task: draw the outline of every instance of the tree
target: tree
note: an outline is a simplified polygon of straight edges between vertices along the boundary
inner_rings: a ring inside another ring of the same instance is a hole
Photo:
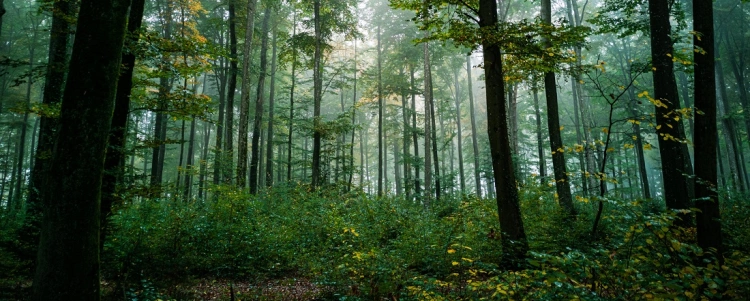
[[[121,59],[129,0],[82,0],[68,76],[64,92],[60,116],[60,126],[54,152],[49,163],[48,180],[45,184],[42,193],[45,206],[32,296],[32,300],[100,300],[99,258],[100,192],[106,146],[110,128]]]
[[[243,63],[241,88],[242,90],[240,110],[240,119],[238,141],[237,185],[244,189],[247,176],[247,154],[248,118],[250,102],[250,79],[251,52],[254,29],[254,20],[256,9],[257,0],[251,0],[247,2],[247,13],[245,29],[245,43],[243,49]],[[251,170],[250,181],[250,191],[257,189],[257,184],[253,184],[253,179],[257,179],[257,175],[253,175]],[[260,113],[256,112],[256,118],[263,115]],[[256,149],[256,144],[254,143],[252,148]],[[257,157],[257,152],[252,154]]]
[[[561,136],[561,129],[559,121],[556,80],[554,71],[546,71],[544,74],[545,93],[547,105],[547,117],[550,140],[551,151],[553,160],[553,173],[555,181],[557,194],[561,207],[571,216],[575,216],[576,212],[572,200],[572,195],[570,189],[570,182],[568,177],[564,153],[564,146]],[[551,26],[551,0],[542,0],[542,17],[543,23]],[[548,40],[544,40],[545,48],[551,48],[553,44]]]
[[[312,186],[315,188],[320,187],[322,183],[320,166],[322,126],[321,122],[320,109],[322,98],[322,73],[323,31],[320,12],[321,0],[314,0],[314,20],[315,48],[313,62],[313,83],[314,87],[313,97],[314,101],[313,116],[313,142],[312,165]]]
[[[482,40],[482,46],[484,57],[485,79],[488,127],[492,164],[497,195],[497,203],[502,234],[503,254],[507,268],[516,269],[523,265],[523,259],[528,250],[528,246],[521,216],[516,181],[516,176],[512,160],[512,155],[508,139],[508,131],[504,81],[502,59],[499,45],[492,43],[487,34],[494,33],[498,25],[497,4],[495,0],[480,0],[478,12],[480,29],[486,30]]]
[[[713,1],[693,1],[693,11],[698,13],[694,14],[693,27],[697,33],[693,41],[696,48],[703,51],[695,52],[695,103],[696,109],[701,111],[695,115],[694,132],[694,140],[695,158],[702,158],[695,161],[695,175],[697,179],[695,182],[696,206],[699,210],[696,214],[698,244],[705,250],[712,248],[718,250],[717,255],[721,258],[722,240],[719,201],[717,191],[716,145],[718,140],[716,118],[716,93],[714,45]]]
[[[264,17],[261,31],[262,33],[262,41],[260,57],[260,70],[256,96],[255,111],[255,117],[253,125],[252,152],[250,167],[250,193],[257,193],[258,185],[258,168],[260,160],[260,153],[261,145],[260,141],[263,111],[264,94],[265,82],[267,70],[267,61],[269,26],[271,15],[271,7],[267,6],[264,13]]]
[[[686,161],[690,158],[685,158],[683,150],[683,142],[685,138],[681,123],[674,118],[674,113],[681,108],[678,100],[676,83],[673,70],[673,45],[671,37],[671,31],[669,5],[667,0],[649,0],[649,18],[650,22],[651,56],[653,69],[654,89],[655,98],[651,100],[655,106],[655,114],[660,152],[666,205],[670,209],[689,209],[690,203],[687,181],[683,173],[688,173]],[[691,223],[688,215],[683,213],[680,225],[687,225]]]

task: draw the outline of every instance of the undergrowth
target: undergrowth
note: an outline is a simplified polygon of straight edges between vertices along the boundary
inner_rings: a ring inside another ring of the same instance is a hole
[[[665,211],[662,204],[653,200],[605,199],[605,210],[596,241],[589,236],[598,199],[578,198],[576,218],[564,216],[548,187],[528,185],[521,190],[521,206],[530,247],[526,269],[510,272],[499,267],[502,251],[496,201],[469,196],[446,196],[427,210],[420,201],[395,197],[375,198],[333,187],[314,194],[305,186],[278,187],[255,196],[219,186],[211,191],[215,197],[205,202],[184,202],[178,198],[134,199],[118,207],[111,220],[112,231],[104,245],[102,268],[105,297],[110,300],[185,300],[207,298],[230,299],[230,291],[205,292],[214,282],[232,285],[236,300],[289,300],[292,294],[301,300],[695,300],[707,299],[741,300],[750,293],[750,224],[750,205],[739,195],[722,194],[722,211],[726,251],[723,265],[716,261],[711,250],[702,250],[694,244],[695,228],[676,228],[672,224],[678,213]],[[0,265],[13,271],[24,271],[24,262],[15,262],[13,224],[6,223],[1,236]],[[22,272],[3,277],[3,286],[24,284]],[[301,292],[278,293],[268,287],[281,288],[296,286]],[[186,287],[204,287],[201,296]]]

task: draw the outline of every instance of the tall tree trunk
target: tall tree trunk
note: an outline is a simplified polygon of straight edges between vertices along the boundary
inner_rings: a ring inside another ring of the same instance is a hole
[[[66,18],[74,16],[74,5],[68,0],[63,1],[55,1],[53,5],[48,55],[48,61],[43,92],[42,103],[48,106],[54,106],[61,101],[68,58],[68,45],[71,35],[71,25]],[[38,220],[41,209],[40,204],[41,199],[40,190],[45,180],[44,178],[53,147],[57,120],[41,114],[40,119],[39,141],[35,154],[36,159],[30,177],[29,192],[27,200],[27,216],[30,220],[34,233],[38,232]],[[0,4],[0,14],[5,12]],[[34,240],[38,239],[38,235],[34,234]],[[32,245],[36,245],[35,241]]]
[[[440,200],[442,190],[441,187],[441,183],[440,168],[438,156],[437,131],[436,120],[435,116],[436,116],[435,102],[433,97],[429,104],[430,113],[430,117],[429,121],[431,122],[432,135],[431,139],[432,145],[431,149],[433,157],[434,167],[433,171],[435,175],[435,200],[438,201]],[[430,83],[430,89],[434,88],[434,83]],[[434,89],[430,94],[434,96]],[[429,78],[432,80],[432,77]]]
[[[259,143],[261,136],[261,131],[263,112],[264,92],[267,69],[267,61],[269,26],[271,14],[271,9],[269,5],[265,10],[261,31],[262,35],[261,40],[260,67],[255,106],[255,117],[253,125],[252,148],[250,167],[250,193],[255,194],[258,190],[259,180],[258,176],[259,162],[261,143]]]
[[[349,150],[350,156],[350,169],[348,181],[347,191],[351,191],[354,171],[354,141],[355,137],[356,113],[357,91],[357,55],[356,38],[354,41],[354,58],[353,81],[353,93],[352,97],[351,118],[352,127],[351,134],[351,138]],[[362,164],[361,160],[359,164]],[[360,182],[360,188],[361,186],[361,180]]]
[[[126,155],[125,148],[127,137],[128,120],[131,100],[130,98],[133,85],[133,76],[136,57],[133,51],[124,51],[121,60],[122,71],[118,79],[114,108],[110,130],[107,150],[104,163],[104,174],[102,179],[101,198],[101,227],[100,248],[103,248],[103,244],[108,233],[108,218],[111,213],[113,205],[122,201],[116,192],[119,184],[123,181],[124,171],[124,162]],[[132,0],[128,18],[127,33],[127,46],[134,47],[139,39],[139,33],[142,23],[145,5],[145,0]],[[62,47],[67,47],[64,43]],[[42,143],[40,139],[40,148]]]
[[[227,75],[225,59],[221,58],[219,62],[219,72],[215,72],[217,76],[219,98],[218,119],[216,123],[215,153],[213,171],[213,178],[212,183],[217,186],[221,181],[222,172],[224,163],[223,143],[224,131],[223,133],[225,118],[225,107],[226,89]],[[219,44],[223,45],[222,36],[221,34]]]
[[[224,136],[223,157],[225,166],[223,166],[223,179],[225,183],[232,183],[233,160],[234,144],[233,146],[234,122],[234,101],[236,93],[238,66],[237,40],[236,27],[237,22],[236,13],[236,4],[237,0],[228,0],[229,28],[230,65],[228,75],[228,84],[225,119],[226,127],[224,131]],[[238,183],[242,180],[237,179]],[[249,56],[249,53],[244,54]]]
[[[184,180],[184,186],[183,197],[185,202],[189,201],[191,197],[193,171],[194,161],[194,153],[195,135],[196,119],[194,115],[191,121],[189,136],[187,157],[186,164]]]
[[[322,184],[321,173],[321,152],[322,124],[321,115],[322,87],[322,48],[323,44],[321,14],[320,15],[321,0],[314,0],[314,22],[315,48],[313,62],[313,71],[314,93],[313,97],[314,101],[313,116],[313,138],[312,171],[312,178],[311,185],[316,189]]]
[[[166,75],[162,75],[159,80],[158,103],[154,132],[154,139],[157,146],[153,147],[151,166],[151,185],[160,192],[163,179],[163,171],[166,147],[166,138],[168,117],[166,112],[169,92],[171,89],[171,79]],[[172,40],[172,0],[166,0],[166,5],[164,17],[164,21],[163,36],[165,40]],[[171,58],[167,55],[162,55],[159,68],[162,70],[164,74],[168,74],[171,62]]]
[[[403,85],[400,90],[401,98],[401,103],[403,135],[402,139],[403,149],[403,160],[402,158],[404,180],[405,196],[409,197],[411,194],[411,189],[413,186],[411,174],[411,158],[409,149],[410,135],[410,131],[411,131],[409,123],[409,113],[407,110],[407,96],[406,89]],[[404,78],[404,66],[400,70],[400,77]]]
[[[424,167],[425,181],[424,192],[425,197],[424,202],[425,207],[429,209],[431,205],[432,195],[432,153],[431,148],[432,132],[434,129],[431,123],[431,109],[433,101],[432,86],[432,80],[429,47],[429,42],[426,41],[423,45],[424,67],[424,99],[425,103],[424,108],[425,112],[424,139],[425,146],[424,157]],[[424,36],[427,41],[430,36],[429,31],[425,31]],[[427,11],[427,1],[426,0],[424,6],[425,14]]]
[[[46,178],[51,180],[46,181],[42,192],[44,209],[32,300],[100,300],[99,251],[100,203],[101,185],[107,141],[110,129],[121,59],[129,0],[81,0],[77,29],[59,120],[60,128]]]
[[[198,199],[205,202],[205,193],[207,166],[208,152],[210,145],[211,124],[205,121],[203,124],[204,129],[201,160],[200,161],[200,168],[198,188]]]
[[[684,133],[681,126],[670,115],[676,110],[680,109],[671,55],[673,51],[673,47],[671,35],[670,14],[667,0],[649,0],[649,13],[651,33],[651,58],[652,58],[655,100],[655,112],[659,138],[659,146],[661,158],[665,198],[668,209],[690,209],[690,197],[688,191],[688,182],[683,175],[688,158],[685,158],[681,141],[685,139]],[[686,226],[692,223],[688,214],[682,214],[680,225]]]
[[[539,106],[538,94],[538,90],[535,85],[532,89],[534,103],[534,107],[536,123],[537,145],[537,155],[539,159],[539,164],[540,184],[543,184],[546,180],[546,160],[544,152],[543,138],[541,116],[541,110]]]
[[[270,187],[273,185],[273,155],[274,133],[273,125],[274,121],[274,110],[275,88],[275,81],[277,65],[277,38],[276,25],[274,25],[273,32],[272,46],[271,69],[270,78],[271,76],[269,99],[269,117],[267,131],[267,141],[266,163],[265,186]]]
[[[411,130],[412,140],[414,148],[414,157],[415,163],[419,158],[419,148],[417,128],[416,96],[415,73],[414,66],[409,64],[410,80],[411,108],[412,115],[411,116],[411,123],[412,121]],[[414,164],[415,176],[414,185],[415,193],[419,196],[421,188],[420,185],[420,181],[419,164]]]
[[[467,54],[466,60],[467,78],[469,94],[470,113],[472,134],[472,144],[474,159],[474,171],[475,185],[476,195],[481,198],[482,197],[481,182],[480,174],[479,169],[479,152],[478,145],[477,130],[474,105],[473,82],[471,60],[471,56]]]
[[[249,0],[247,3],[247,14],[245,28],[245,42],[243,48],[243,62],[241,88],[240,122],[239,126],[238,145],[238,155],[236,180],[239,187],[244,188],[246,184],[247,175],[248,137],[248,119],[250,103],[250,80],[251,74],[250,69],[252,54],[252,43],[254,31],[254,20],[256,9],[256,4],[257,0]],[[253,190],[255,185],[251,182],[250,189]],[[256,111],[256,118],[260,114]],[[249,178],[254,178],[251,174]],[[253,145],[254,148],[258,146]]]
[[[290,97],[290,109],[289,114],[287,156],[287,182],[291,182],[292,168],[292,164],[293,130],[294,108],[294,97],[296,81],[296,70],[297,52],[296,48],[292,48],[292,70],[291,74]],[[296,9],[295,11],[293,21],[293,32],[292,36],[296,36]],[[356,65],[355,68],[356,71]]]
[[[556,191],[560,206],[571,216],[575,216],[576,212],[572,200],[572,195],[570,189],[570,182],[567,173],[564,146],[561,135],[561,129],[559,121],[558,103],[556,87],[555,72],[545,72],[544,77],[547,112],[548,129],[549,133],[553,165],[553,174],[556,186]],[[544,23],[551,24],[551,0],[542,0],[542,19]],[[551,47],[551,43],[548,39],[543,42],[547,48]]]
[[[463,154],[462,150],[463,140],[463,136],[462,132],[463,128],[461,124],[461,115],[460,86],[458,78],[458,74],[459,68],[454,69],[455,97],[456,123],[457,125],[456,130],[458,147],[457,145],[458,154],[459,176],[459,185],[461,194],[465,193],[465,178],[463,160]]]
[[[26,101],[24,105],[24,111],[19,130],[20,133],[18,151],[16,154],[18,158],[16,162],[16,172],[17,178],[14,190],[15,191],[13,203],[15,208],[11,207],[10,209],[14,211],[21,209],[23,192],[21,188],[25,182],[24,165],[26,150],[26,145],[28,126],[28,122],[31,106],[31,94],[33,83],[33,73],[35,58],[35,43],[32,43],[29,50],[29,70],[26,88]],[[32,27],[32,41],[35,41],[37,36],[37,26],[35,23]]]
[[[731,106],[728,99],[722,64],[721,60],[719,63],[715,64],[716,72],[716,80],[717,78],[721,102],[719,104],[722,115],[722,124],[724,128],[723,134],[724,132],[725,139],[729,146],[728,150],[730,162],[730,171],[732,174],[733,183],[737,184],[733,187],[743,192],[745,191],[745,181],[741,174],[742,169],[740,157],[741,147],[741,143],[738,143],[734,120],[732,118],[729,109]]]
[[[382,197],[384,188],[383,189],[384,167],[384,148],[385,148],[383,135],[384,105],[382,82],[382,59],[381,36],[381,28],[378,24],[377,33],[377,71],[378,81],[377,85],[378,103],[378,191],[377,193],[378,197]]]
[[[647,199],[651,198],[649,179],[646,167],[643,149],[643,143],[640,126],[639,122],[635,122],[633,125],[635,140],[635,149],[638,161],[638,166],[643,194],[643,198]],[[634,89],[632,86],[629,92],[631,101],[629,107],[630,117],[637,121],[640,114],[636,106]]]
[[[504,266],[510,269],[521,269],[528,247],[527,241],[520,210],[519,199],[512,159],[512,155],[508,139],[507,112],[505,108],[504,90],[502,58],[498,44],[490,42],[490,37],[484,36],[482,43],[484,58],[488,129],[495,186],[497,197],[498,214],[502,236],[503,256]],[[479,28],[495,31],[498,25],[497,4],[495,0],[479,0]]]
[[[717,189],[717,147],[716,102],[714,40],[713,1],[693,1],[693,11],[701,13],[694,14],[693,27],[701,36],[694,36],[693,44],[704,51],[695,54],[695,108],[704,114],[696,114],[694,124],[694,142],[695,158],[702,158],[695,161],[695,175],[698,180],[695,185],[696,208],[700,209],[696,212],[697,240],[699,246],[705,250],[716,249],[716,254],[721,260],[722,256],[722,239],[719,202]]]

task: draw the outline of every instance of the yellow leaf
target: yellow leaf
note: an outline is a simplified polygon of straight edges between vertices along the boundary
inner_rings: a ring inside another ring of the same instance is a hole
[[[651,144],[647,143],[643,145],[643,149],[646,150],[651,150],[652,148]]]
[[[633,135],[632,138],[633,140],[637,140],[639,138],[637,136]]]
[[[455,266],[459,265],[459,262],[454,261],[453,260],[452,265]]]
[[[602,128],[602,132],[605,133],[609,133],[609,132],[608,128]]]
[[[448,254],[452,254],[456,252],[456,250],[452,249],[448,249],[447,252]]]
[[[560,130],[561,132],[564,128],[564,126],[560,126]]]

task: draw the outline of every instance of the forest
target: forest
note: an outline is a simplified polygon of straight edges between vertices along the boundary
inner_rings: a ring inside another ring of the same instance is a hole
[[[746,300],[750,294],[750,22],[750,0],[9,0],[0,0],[0,300],[624,300]]]

